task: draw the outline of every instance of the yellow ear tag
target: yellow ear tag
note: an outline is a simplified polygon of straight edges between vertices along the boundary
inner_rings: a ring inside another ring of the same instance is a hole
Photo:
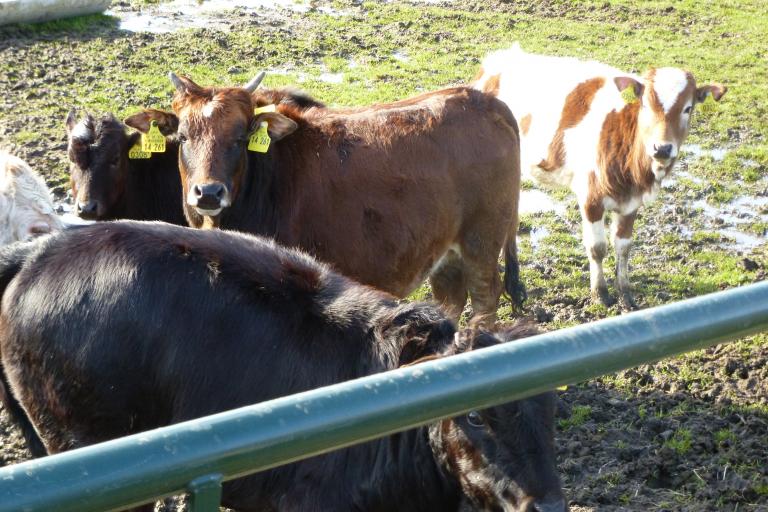
[[[562,386],[555,388],[559,391],[566,391],[568,387],[567,385],[563,386]]]
[[[128,159],[149,159],[153,153],[146,151],[142,151],[142,146],[140,141],[137,141],[130,149],[128,153]]]
[[[265,153],[267,152],[270,145],[271,139],[268,133],[268,122],[262,121],[259,128],[250,136],[248,147],[248,150],[256,152]]]
[[[160,131],[157,125],[156,121],[152,120],[150,124],[150,129],[146,134],[142,134],[141,141],[142,151],[153,153],[163,153],[166,149],[166,143],[165,138]]]
[[[711,113],[715,111],[717,106],[714,98],[711,92],[707,94],[707,95],[704,101],[700,105],[700,109],[702,113],[707,113],[707,114]]]
[[[638,101],[638,98],[635,92],[635,88],[633,86],[629,86],[621,92],[621,96],[625,103],[629,104]]]
[[[258,107],[254,108],[254,114],[257,115],[263,113],[272,112],[276,112],[276,106],[273,104],[269,104],[262,107]]]

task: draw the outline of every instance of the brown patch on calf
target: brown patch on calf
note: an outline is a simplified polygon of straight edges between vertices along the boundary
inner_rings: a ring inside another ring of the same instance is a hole
[[[623,215],[618,218],[617,223],[615,234],[617,238],[622,238],[626,239],[632,237],[633,227],[636,216],[636,212],[629,215]]]
[[[530,114],[526,114],[526,115],[522,117],[519,124],[520,130],[523,135],[527,135],[528,131],[529,131],[532,119],[532,115]]]
[[[483,87],[483,92],[490,94],[497,97],[499,91],[500,85],[500,73],[492,76],[484,82]]]
[[[590,181],[590,194],[597,193],[603,197],[611,197],[620,202],[634,194],[642,193],[651,189],[654,182],[654,175],[649,171],[650,161],[637,134],[639,109],[641,108],[640,101],[625,105],[620,112],[612,111],[607,115],[602,127],[598,149],[598,163],[601,175],[599,182],[594,183],[595,189]]]
[[[604,85],[605,81],[603,77],[596,77],[585,81],[576,86],[566,98],[557,130],[549,146],[547,158],[539,163],[539,167],[546,171],[554,171],[561,168],[565,164],[564,130],[571,128],[579,123],[589,111],[592,102],[597,91]]]
[[[592,223],[600,221],[603,217],[605,210],[603,203],[603,198],[596,176],[594,172],[590,172],[589,175],[587,200],[586,201],[584,207],[586,218]]]

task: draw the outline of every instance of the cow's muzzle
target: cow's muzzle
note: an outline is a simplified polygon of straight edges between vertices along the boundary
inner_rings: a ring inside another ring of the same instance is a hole
[[[76,211],[78,216],[83,219],[88,220],[97,220],[99,211],[99,202],[92,200],[86,202],[82,202],[78,201],[76,205]]]
[[[217,182],[212,183],[198,184],[192,186],[187,196],[187,203],[195,208],[200,215],[209,216],[214,216],[219,214],[223,208],[229,206],[229,192],[225,184]]]

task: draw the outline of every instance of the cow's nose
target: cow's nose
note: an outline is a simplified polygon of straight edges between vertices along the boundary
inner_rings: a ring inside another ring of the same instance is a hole
[[[216,209],[221,207],[221,202],[227,192],[225,185],[221,183],[210,183],[206,184],[193,186],[192,192],[197,200],[196,204],[198,208],[209,209]]]
[[[673,148],[672,144],[664,144],[660,145],[654,144],[654,158],[659,159],[665,160],[670,158],[672,152],[672,148]]]
[[[94,219],[97,217],[98,205],[98,201],[88,201],[87,203],[77,202],[77,212],[78,216],[84,219]]]

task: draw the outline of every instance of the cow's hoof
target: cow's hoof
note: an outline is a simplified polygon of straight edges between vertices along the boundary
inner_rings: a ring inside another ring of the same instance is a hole
[[[633,311],[639,309],[639,307],[635,300],[633,296],[630,292],[621,292],[620,295],[620,304],[622,308],[627,311]]]
[[[609,294],[607,287],[601,287],[592,290],[592,296],[593,300],[602,304],[607,307],[613,306],[616,302],[616,299]]]
[[[522,310],[523,305],[528,298],[526,290],[524,285],[520,282],[517,282],[512,288],[510,295],[510,299],[512,302],[513,308],[518,311]]]

